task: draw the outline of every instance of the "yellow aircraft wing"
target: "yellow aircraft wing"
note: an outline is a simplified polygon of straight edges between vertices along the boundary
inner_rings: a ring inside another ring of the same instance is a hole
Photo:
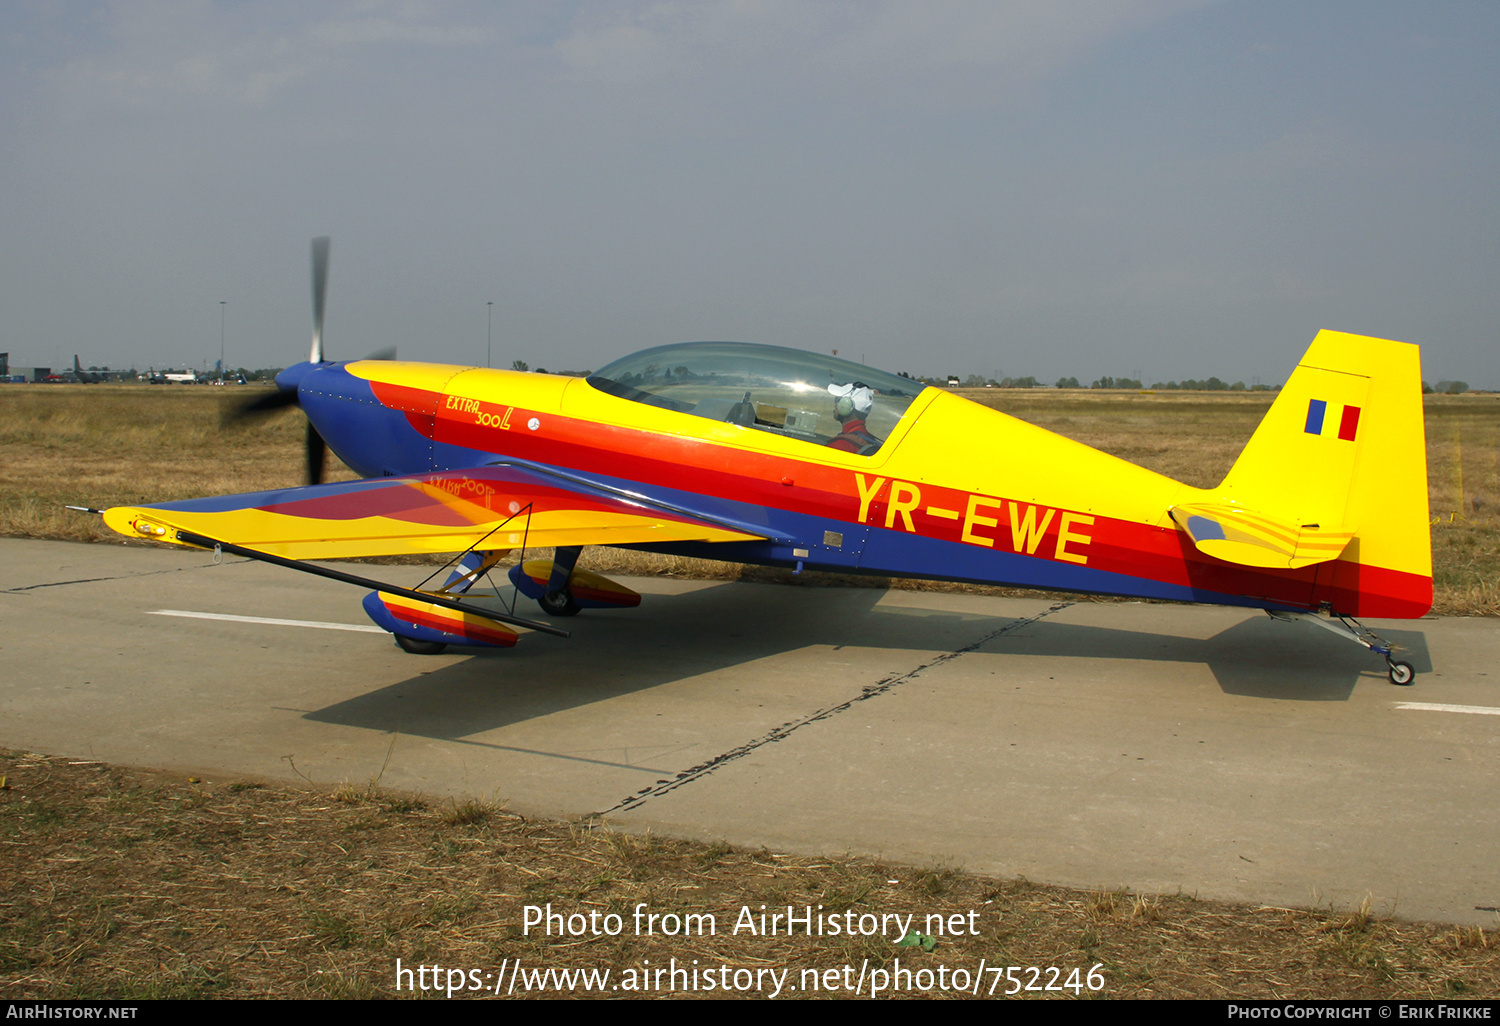
[[[143,506],[114,507],[103,511],[106,524],[126,536],[186,544],[181,532],[227,542],[289,559],[321,559],[540,547],[766,539],[783,540],[779,532],[741,520],[742,509],[719,509],[713,500],[625,489],[599,477],[518,461],[509,461],[488,466]]]

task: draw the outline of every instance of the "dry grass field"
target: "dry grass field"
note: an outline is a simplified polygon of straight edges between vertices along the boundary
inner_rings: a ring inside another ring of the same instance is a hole
[[[1104,989],[1022,993],[1042,997],[1253,998],[1495,998],[1500,995],[1500,932],[1397,922],[1389,910],[1257,908],[1196,900],[1193,896],[1090,892],[973,878],[954,867],[891,867],[857,859],[821,860],[607,832],[591,825],[529,822],[483,802],[434,803],[361,784],[326,793],[234,780],[185,780],[50,756],[0,752],[0,998],[422,997],[396,991],[395,962],[495,973],[519,960],[529,969],[631,970],[677,962],[788,970],[794,984],[805,970],[841,967],[924,970],[1010,966],[1099,967]],[[292,410],[251,426],[220,429],[220,406],[244,390],[127,386],[0,386],[0,534],[116,542],[95,517],[65,512],[63,503],[100,506],[296,485],[300,475],[302,419]],[[1196,485],[1215,484],[1249,437],[1269,395],[974,391],[975,399]],[[1439,612],[1497,615],[1500,398],[1467,396],[1428,399],[1428,445]],[[827,938],[541,938],[520,933],[521,906],[535,904],[627,914],[642,900],[658,911],[711,912],[728,924],[740,907],[824,905],[827,910],[981,913],[980,937],[941,939],[933,951]],[[603,553],[595,564],[619,571],[733,576],[731,565]],[[980,976],[984,997],[996,980]]]
[[[300,484],[303,418],[290,409],[253,424],[221,428],[221,407],[250,393],[249,389],[132,385],[0,387],[0,535],[119,542],[95,517],[65,511],[64,504],[96,506],[171,500]],[[1270,393],[1197,393],[972,389],[960,394],[1197,487],[1215,484],[1230,467],[1271,401]],[[1437,613],[1449,615],[1500,615],[1500,395],[1428,396],[1426,406]],[[615,573],[790,580],[789,574],[707,561],[592,548],[585,553],[587,567]],[[837,582],[933,588],[942,584],[839,578]],[[334,459],[332,478],[353,476]],[[830,583],[818,575],[804,575],[798,584]]]
[[[430,803],[363,785],[320,794],[233,780],[184,780],[71,760],[0,751],[0,847],[8,867],[0,876],[0,999],[304,998],[446,997],[443,991],[396,992],[396,963],[477,972],[487,994],[504,969],[610,971],[606,988],[520,986],[525,996],[656,996],[607,989],[648,967],[691,966],[785,972],[783,997],[850,997],[861,971],[907,969],[910,982],[891,996],[986,997],[1031,984],[1021,997],[1345,999],[1494,998],[1500,994],[1500,932],[1395,922],[1362,909],[1244,907],[1175,895],[1073,890],[975,878],[947,866],[895,867],[857,859],[804,858],[522,819],[480,802]],[[740,909],[761,907],[957,915],[979,935],[938,937],[931,951],[874,938],[732,935]],[[630,918],[640,901],[657,913],[714,915],[719,931],[712,937],[617,936],[545,937],[522,932],[525,904]],[[840,985],[809,993],[806,972],[834,970]],[[1059,976],[1002,975],[1007,966],[1058,967]],[[765,980],[743,996],[770,996]],[[1086,973],[1097,967],[1098,991],[1088,989]]]

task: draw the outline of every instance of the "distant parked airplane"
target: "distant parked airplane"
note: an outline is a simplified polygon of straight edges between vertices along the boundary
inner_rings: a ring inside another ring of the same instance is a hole
[[[180,372],[169,372],[157,373],[153,370],[149,375],[148,381],[153,384],[160,384],[181,383],[190,384],[199,382],[198,374],[190,371]]]

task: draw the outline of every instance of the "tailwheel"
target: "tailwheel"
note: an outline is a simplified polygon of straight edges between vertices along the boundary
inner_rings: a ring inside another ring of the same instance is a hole
[[[550,616],[559,617],[574,616],[579,612],[580,608],[569,589],[565,587],[554,593],[545,593],[538,601],[543,611]]]
[[[1288,620],[1299,620],[1313,624],[1356,643],[1386,659],[1390,682],[1399,686],[1409,686],[1414,682],[1415,671],[1411,663],[1394,659],[1392,655],[1395,645],[1375,634],[1351,616],[1335,613],[1326,618],[1310,612],[1282,610],[1266,610],[1273,619]]]
[[[447,647],[445,643],[420,640],[396,633],[394,637],[397,645],[404,651],[411,654],[424,655],[436,655],[444,651]]]

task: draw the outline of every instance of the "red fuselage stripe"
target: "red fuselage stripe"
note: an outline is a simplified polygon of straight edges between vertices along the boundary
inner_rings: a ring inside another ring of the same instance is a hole
[[[1206,557],[1179,530],[971,493],[922,481],[884,479],[864,508],[864,525],[1055,561],[1086,554],[1088,568],[1169,584],[1255,598],[1295,607],[1314,608],[1326,603],[1350,615],[1403,617],[1423,614],[1430,603],[1431,578],[1375,567],[1359,567],[1358,588],[1336,587],[1328,564],[1284,570],[1240,566]],[[410,387],[370,381],[379,401],[396,409],[438,409],[437,418],[408,415],[414,427],[435,442],[847,523],[860,523],[860,488],[872,489],[878,471],[861,472],[675,435],[663,434],[566,417],[559,413],[478,402],[490,423],[507,422],[508,429],[480,425],[472,412],[452,414],[434,394]],[[527,427],[533,417],[542,424],[538,431]]]

